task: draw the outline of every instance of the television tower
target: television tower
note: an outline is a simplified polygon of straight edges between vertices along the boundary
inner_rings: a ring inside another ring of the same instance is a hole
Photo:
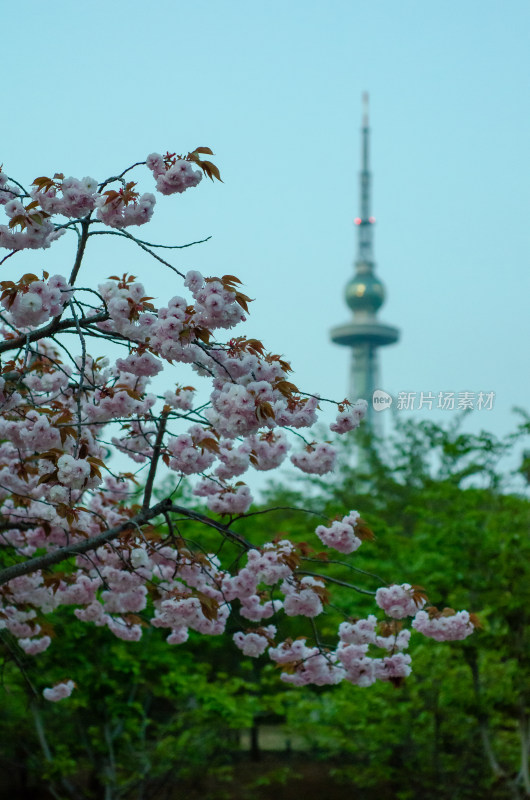
[[[381,388],[379,380],[377,348],[397,342],[400,334],[397,328],[381,323],[377,318],[377,312],[386,299],[383,283],[376,277],[373,250],[373,227],[376,219],[371,215],[371,174],[369,168],[369,135],[368,94],[364,92],[361,137],[360,214],[354,221],[358,229],[358,249],[354,275],[345,286],[345,299],[353,314],[353,319],[345,324],[333,328],[330,333],[334,343],[351,347],[352,353],[348,398],[352,400],[363,398],[368,402],[367,422],[375,433],[378,429],[379,414],[374,413],[372,399],[374,390]]]

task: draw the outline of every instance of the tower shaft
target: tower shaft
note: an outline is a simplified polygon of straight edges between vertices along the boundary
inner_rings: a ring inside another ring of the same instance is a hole
[[[352,348],[350,372],[350,383],[348,396],[350,400],[354,401],[359,398],[364,398],[368,400],[368,407],[365,419],[367,423],[375,433],[380,433],[380,417],[374,411],[371,401],[374,392],[379,386],[379,361],[376,346],[368,342],[362,342]]]

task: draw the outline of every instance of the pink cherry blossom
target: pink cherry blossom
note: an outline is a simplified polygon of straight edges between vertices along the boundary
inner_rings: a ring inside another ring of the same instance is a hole
[[[291,460],[294,465],[304,472],[310,474],[324,474],[333,470],[335,463],[337,454],[336,449],[326,442],[309,446],[302,452],[291,456]]]
[[[336,421],[330,425],[330,430],[340,434],[351,431],[357,428],[367,412],[368,405],[366,400],[359,400],[351,406],[346,408],[338,414]]]
[[[254,632],[245,633],[241,632],[236,632],[233,636],[234,643],[242,651],[244,655],[255,658],[263,654],[276,634],[276,628],[273,624]]]
[[[43,691],[43,695],[46,700],[54,702],[57,702],[70,696],[75,686],[74,682],[71,680],[59,683],[50,688],[45,688]]]
[[[436,617],[430,617],[427,611],[419,610],[412,622],[412,627],[427,637],[440,641],[446,641],[463,640],[473,633],[474,626],[467,611],[460,611],[448,616],[443,615]]]
[[[321,525],[316,528],[315,532],[322,542],[328,546],[342,553],[347,554],[354,552],[361,546],[362,542],[355,534],[355,526],[359,516],[357,512],[353,511],[341,521],[335,521],[328,527]]]
[[[377,590],[375,598],[377,605],[384,610],[387,615],[397,619],[401,619],[407,616],[414,616],[416,613],[426,602],[422,599],[413,599],[413,588],[408,584],[396,585],[394,584],[387,588],[381,588]]]

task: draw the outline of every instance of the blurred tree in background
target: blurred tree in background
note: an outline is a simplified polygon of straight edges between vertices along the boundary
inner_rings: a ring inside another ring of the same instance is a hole
[[[436,650],[430,642],[412,642],[416,672],[397,692],[389,686],[378,687],[370,698],[358,690],[306,694],[289,709],[291,729],[304,732],[321,756],[336,761],[335,774],[349,778],[356,786],[377,788],[382,782],[391,786],[394,796],[406,800],[434,792],[441,798],[524,797],[530,795],[528,772],[530,691],[528,676],[530,663],[530,504],[524,488],[525,462],[519,472],[520,481],[499,472],[499,459],[514,454],[529,429],[527,422],[502,443],[488,434],[473,436],[427,424],[404,426],[382,460],[372,448],[369,473],[365,478],[361,505],[369,525],[377,532],[377,541],[363,553],[363,568],[385,576],[406,564],[412,582],[424,576],[432,603],[444,597],[453,605],[471,608],[478,614],[483,626],[470,641]],[[320,491],[328,498],[327,514],[352,494],[360,476],[345,466],[340,480],[333,484],[320,482]]]

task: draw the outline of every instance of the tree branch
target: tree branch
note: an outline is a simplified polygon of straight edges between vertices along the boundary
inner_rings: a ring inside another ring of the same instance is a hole
[[[95,549],[117,538],[128,529],[138,527],[167,510],[171,508],[171,501],[165,499],[149,509],[143,509],[140,513],[117,526],[106,530],[87,540],[59,548],[42,556],[38,556],[0,570],[0,585],[16,577],[32,573],[38,570],[45,569],[76,555],[81,555]]]
[[[90,214],[87,217],[81,220],[81,234],[78,245],[75,262],[68,282],[73,286],[77,277],[82,261],[87,241],[88,241],[90,220]]]
[[[28,335],[24,334],[12,339],[9,339],[0,344],[0,354],[8,351],[25,347],[26,342],[34,342],[53,335],[58,332],[66,330],[71,327],[75,329],[75,324],[74,320],[62,320],[56,318],[42,328],[36,330]],[[79,326],[85,327],[98,322],[105,321],[109,317],[108,312],[103,311],[93,316],[79,320]]]
[[[20,576],[30,574],[42,569],[46,569],[74,556],[85,554],[113,541],[130,528],[138,528],[157,516],[172,512],[215,529],[225,537],[248,551],[255,547],[243,537],[224,525],[199,512],[177,505],[173,505],[170,499],[166,498],[150,508],[144,508],[137,515],[110,529],[105,530],[90,539],[65,546],[43,555],[28,559],[0,570],[0,585]]]
[[[144,509],[148,508],[150,502],[161,450],[163,439],[165,433],[167,420],[169,412],[167,411],[162,411],[159,420],[158,430],[154,446],[148,475],[144,491],[143,506]]]

